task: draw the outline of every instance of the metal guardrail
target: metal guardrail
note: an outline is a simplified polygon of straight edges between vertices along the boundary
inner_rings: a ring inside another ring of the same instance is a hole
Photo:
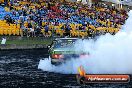
[[[103,1],[110,2],[118,4],[129,5],[127,6],[132,6],[132,0],[101,0]]]

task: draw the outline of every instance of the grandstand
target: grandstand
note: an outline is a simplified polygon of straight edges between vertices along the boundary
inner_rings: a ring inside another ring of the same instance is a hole
[[[113,34],[117,33],[128,17],[126,11],[122,9],[117,9],[111,6],[105,5],[101,3],[93,3],[92,6],[88,6],[81,4],[77,2],[67,2],[67,0],[56,0],[24,0],[26,1],[18,0],[14,0],[8,1],[0,0],[1,5],[0,8],[0,35],[11,36],[19,36],[24,37],[22,36],[33,37],[39,36],[48,37],[52,37],[56,36],[63,37],[66,35],[68,35],[72,37],[92,37],[97,35],[101,35],[107,33]]]

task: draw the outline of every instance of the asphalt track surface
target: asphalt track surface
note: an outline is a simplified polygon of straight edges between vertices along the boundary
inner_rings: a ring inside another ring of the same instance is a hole
[[[0,51],[0,88],[132,88],[132,82],[125,84],[93,84],[83,85],[79,85],[76,80],[76,75],[72,75],[70,74],[68,75],[64,74],[60,74],[52,72],[45,72],[41,70],[38,69],[38,66],[40,59],[49,57],[48,56],[47,48],[42,50],[14,50],[4,51]]]

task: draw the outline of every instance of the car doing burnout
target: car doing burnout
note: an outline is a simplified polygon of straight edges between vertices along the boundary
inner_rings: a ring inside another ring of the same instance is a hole
[[[89,56],[89,53],[86,53],[85,51],[85,53],[81,51],[76,51],[74,48],[74,46],[77,40],[79,40],[79,38],[58,38],[54,40],[53,41],[52,43],[49,47],[48,45],[49,51],[49,55],[51,59],[51,63],[55,65],[59,65],[58,64],[66,62],[66,61],[74,58],[78,58],[82,57]]]

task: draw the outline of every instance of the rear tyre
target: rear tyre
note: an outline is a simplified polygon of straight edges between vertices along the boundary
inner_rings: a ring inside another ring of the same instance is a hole
[[[51,61],[51,64],[57,66],[61,64],[60,62],[55,62]]]
[[[51,64],[53,65],[57,64],[55,62],[51,61]]]
[[[85,77],[81,77],[80,80],[80,84],[85,84]]]
[[[85,84],[85,77],[83,77],[78,75],[76,76],[77,80],[77,83],[83,85],[81,84]]]

